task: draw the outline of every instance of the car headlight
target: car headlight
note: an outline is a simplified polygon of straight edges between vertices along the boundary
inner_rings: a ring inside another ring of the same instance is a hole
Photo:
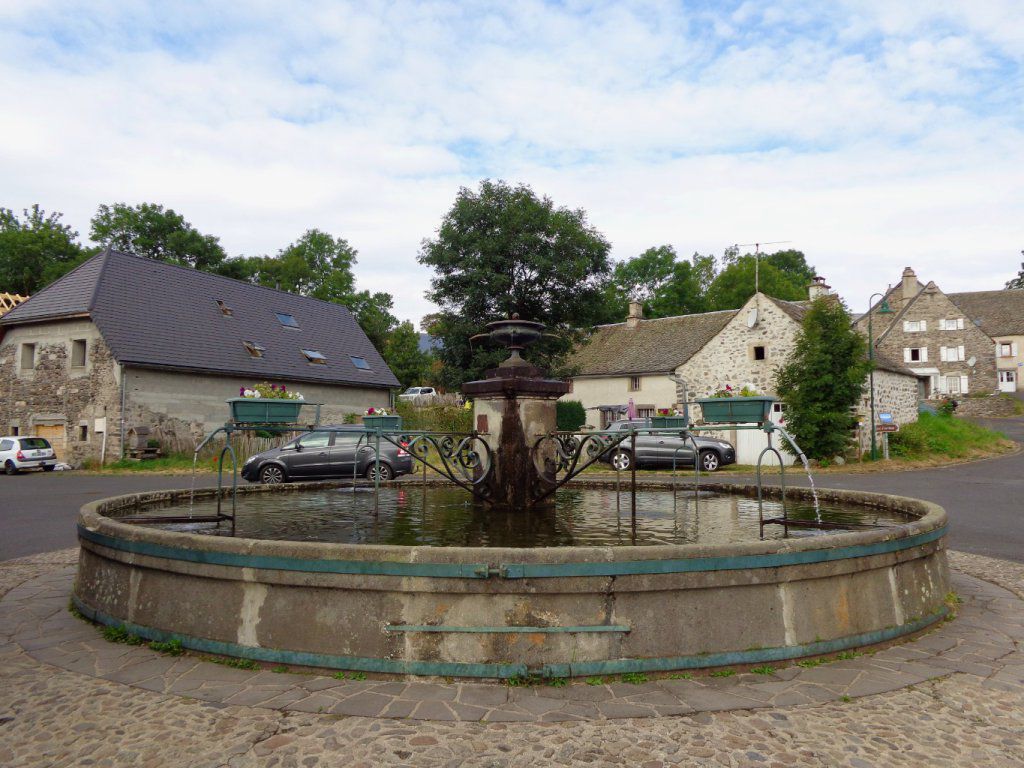
[[[258,457],[259,456],[256,455],[252,456],[246,460],[243,466],[247,466],[255,461]]]

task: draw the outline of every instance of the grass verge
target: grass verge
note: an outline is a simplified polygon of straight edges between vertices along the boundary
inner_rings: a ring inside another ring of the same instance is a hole
[[[903,426],[889,437],[890,455],[900,459],[916,461],[938,458],[947,459],[966,459],[1006,452],[1013,449],[1014,444],[999,433],[968,421],[950,416],[922,413],[917,422]]]

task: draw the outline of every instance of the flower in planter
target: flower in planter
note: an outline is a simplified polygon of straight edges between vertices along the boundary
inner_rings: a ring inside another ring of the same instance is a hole
[[[288,391],[285,385],[278,385],[265,382],[263,382],[250,388],[240,388],[240,396],[248,398],[260,398],[294,400],[304,400],[301,394]]]
[[[379,408],[369,407],[364,414],[367,416],[389,416],[388,412],[384,408]]]

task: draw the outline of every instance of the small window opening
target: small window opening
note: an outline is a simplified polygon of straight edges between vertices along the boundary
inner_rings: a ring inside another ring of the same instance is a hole
[[[279,321],[284,327],[299,328],[299,325],[294,316],[287,313],[275,313]]]
[[[79,425],[79,440],[83,442],[88,440],[88,425]]]
[[[20,427],[18,426],[14,426],[12,425],[10,429],[10,434],[13,436],[18,436],[20,433]]]
[[[350,360],[356,368],[364,370],[370,370],[370,366],[364,358],[354,356],[350,356]]]
[[[225,316],[233,316],[233,311],[224,301],[220,300],[215,300],[221,313]]]
[[[909,350],[910,354],[910,360],[916,362],[921,361],[921,352],[920,348],[912,348]]]
[[[86,356],[87,342],[83,339],[77,339],[72,341],[71,361],[71,366],[80,368],[86,366]]]
[[[262,358],[266,348],[257,343],[250,341],[243,341],[243,344],[251,357],[256,358]]]
[[[315,350],[303,349],[302,352],[310,364],[326,365],[326,357],[318,351]]]
[[[641,377],[637,376],[631,376],[629,380],[629,391],[639,391],[641,388]]]
[[[756,346],[753,348],[754,360],[766,360],[766,348],[763,346]]]
[[[36,344],[22,344],[20,366],[22,370],[33,370],[35,367],[35,362]]]

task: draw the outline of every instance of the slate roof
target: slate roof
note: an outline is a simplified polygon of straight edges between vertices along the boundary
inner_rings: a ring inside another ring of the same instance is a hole
[[[634,375],[642,373],[669,373],[687,361],[718,333],[740,310],[721,311],[656,319],[642,320],[637,328],[629,328],[623,323],[597,327],[588,341],[576,350],[570,359],[570,365],[578,369],[580,375]]]
[[[991,337],[1024,335],[1024,290],[1005,290],[999,290],[956,293],[951,293],[946,296],[963,311],[966,317],[978,324],[982,331]]]
[[[0,325],[8,326],[88,314],[99,329],[118,363],[225,374],[253,381],[282,379],[326,384],[396,387],[400,384],[346,307],[108,249],[86,262],[0,318]],[[310,364],[301,350],[317,350],[328,360],[326,365]],[[243,344],[247,340],[266,348],[261,358],[252,358]],[[291,314],[299,328],[283,327],[275,313]],[[350,356],[365,358],[371,370],[357,369]],[[232,312],[231,317],[223,314],[216,301],[223,301]]]
[[[805,315],[810,306],[810,301],[793,302],[774,298],[765,294],[766,297],[798,324],[802,324]]]

